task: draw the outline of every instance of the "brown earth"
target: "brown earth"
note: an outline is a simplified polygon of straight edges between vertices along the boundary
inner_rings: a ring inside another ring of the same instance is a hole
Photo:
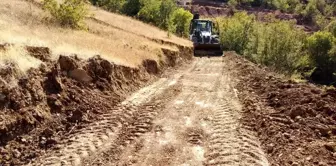
[[[225,57],[213,57],[211,58],[197,58],[188,65],[178,69],[173,73],[166,75],[149,85],[134,93],[110,111],[103,114],[94,122],[86,125],[79,129],[75,129],[71,135],[67,135],[54,147],[48,150],[42,155],[33,160],[29,165],[130,165],[153,165],[157,166],[196,165],[228,165],[232,166],[245,165],[256,165],[269,166],[268,162],[259,145],[258,139],[253,131],[239,122],[241,115],[241,106],[233,86],[232,78],[227,71]]]
[[[86,60],[78,58],[78,55],[68,56],[60,56],[57,61],[50,60],[50,52],[48,48],[42,47],[34,47],[26,46],[27,52],[32,56],[44,61],[40,68],[29,70],[26,75],[22,75],[14,64],[8,64],[0,68],[0,144],[0,165],[19,165],[26,164],[38,156],[59,144],[64,137],[83,127],[83,125],[93,123],[99,116],[112,110],[131,93],[160,76],[167,67],[173,67],[191,59],[191,48],[180,46],[180,51],[178,52],[163,49],[163,53],[167,60],[158,62],[149,59],[144,61],[142,66],[135,68],[127,67],[115,64],[103,59],[98,55]],[[4,51],[12,44],[7,44],[0,47],[0,51]]]
[[[325,89],[309,83],[299,83],[289,80],[284,79],[276,74],[249,62],[241,57],[232,54],[228,54],[227,61],[232,74],[236,76],[238,83],[237,87],[240,92],[239,96],[244,105],[244,115],[242,122],[252,127],[258,134],[265,152],[267,152],[269,161],[271,165],[303,165],[307,166],[312,165],[318,165],[325,166],[336,165],[336,89]]]
[[[32,69],[25,78],[20,78],[17,86],[12,87],[5,83],[16,73],[15,65],[1,70],[3,81],[1,85],[1,106],[0,159],[2,165],[131,165],[226,165],[233,166],[244,165],[248,166],[289,165],[335,165],[336,90],[332,89],[324,89],[308,83],[296,83],[231,53],[227,53],[222,57],[204,57],[196,58],[187,65],[179,65],[191,56],[191,48],[186,48],[177,53],[163,49],[167,60],[157,63],[152,60],[145,60],[139,68],[130,68],[111,63],[97,56],[86,60],[81,59],[76,56],[60,56],[57,62],[49,61],[38,69]],[[162,74],[165,67],[180,66],[178,70]],[[151,83],[141,89],[147,83]]]

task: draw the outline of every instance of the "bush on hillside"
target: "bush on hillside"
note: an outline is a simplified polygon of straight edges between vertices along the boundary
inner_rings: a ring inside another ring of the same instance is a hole
[[[173,13],[177,8],[176,2],[173,0],[163,0],[161,1],[160,10],[160,21],[158,25],[160,27],[163,29],[168,30],[173,26],[172,15]],[[172,31],[171,31],[169,32],[174,32]]]
[[[89,13],[89,11],[85,0],[67,0],[60,4],[58,4],[56,0],[44,0],[43,2],[43,6],[44,10],[48,11],[51,15],[60,25],[73,28],[84,28],[85,24],[84,25],[84,20]]]
[[[234,7],[238,6],[239,5],[244,5],[252,3],[254,0],[229,0],[228,3],[229,6]]]
[[[309,0],[308,4],[306,6],[302,6],[302,10],[298,11],[303,17],[306,22],[309,22],[319,26],[321,29],[321,21],[324,22],[326,21],[325,17],[328,16],[333,12],[331,6],[327,4],[325,0]]]
[[[294,12],[297,6],[298,5],[300,4],[300,0],[273,0],[271,1],[267,1],[265,2],[269,8],[276,9],[278,9],[284,12]]]
[[[334,52],[335,40],[336,42],[335,38],[332,33],[324,31],[320,31],[315,33],[311,36],[307,38],[307,49],[310,56],[314,63],[315,63],[316,67],[323,68],[327,70],[334,70],[336,66],[334,66],[335,58],[336,58]]]
[[[303,46],[303,41],[305,36],[303,32],[295,29],[294,27],[294,23],[276,20],[274,22],[268,23],[255,23],[253,27],[253,31],[249,34],[248,43],[246,48],[244,52],[244,55],[253,61],[257,63],[265,65],[273,68],[279,71],[287,73],[294,73],[296,69],[298,69],[304,60],[301,53]]]
[[[229,0],[228,3],[229,6],[231,7],[235,7],[240,3],[236,0]]]
[[[324,16],[320,14],[319,14],[315,16],[313,20],[313,23],[321,30],[325,29],[328,25],[330,22],[330,20],[329,20]]]
[[[229,50],[233,50],[240,54],[243,54],[244,50],[246,47],[248,40],[248,35],[252,28],[254,23],[255,18],[254,17],[249,15],[245,12],[240,12],[242,13],[235,13],[233,17],[227,18],[223,18],[216,20],[219,24],[220,33],[220,37],[221,43],[224,49]]]
[[[122,11],[124,5],[126,2],[126,0],[90,0],[92,4],[93,4],[97,6],[101,7],[106,10],[113,12],[121,12],[121,9]]]
[[[176,26],[176,33],[180,36],[182,36],[187,37],[189,33],[189,26],[191,19],[192,21],[193,16],[190,12],[185,10],[181,8],[180,8],[176,10],[175,10],[172,16],[173,22]]]
[[[336,37],[336,20],[335,19],[331,21],[325,28],[325,30],[333,34],[334,37]]]
[[[324,83],[324,84],[328,84],[336,81],[336,80],[333,73],[336,72],[336,57],[335,38],[332,34],[332,33],[324,31],[320,31],[315,33],[311,36],[307,38],[307,49],[308,53],[314,64],[316,68],[312,74],[312,77],[313,81]]]
[[[142,7],[139,12],[138,15],[139,19],[146,22],[151,23],[152,23],[160,28],[168,31],[168,35],[169,37],[171,33],[175,33],[177,28],[178,26],[181,30],[181,26],[185,26],[183,25],[185,24],[179,21],[184,20],[184,18],[175,18],[174,20],[173,16],[174,12],[178,9],[175,1],[173,0],[140,0],[140,3]],[[184,24],[182,25],[177,25],[177,23],[180,24]]]
[[[140,0],[140,3],[142,7],[138,13],[138,16],[140,20],[151,23],[155,24],[159,22],[160,18],[160,11],[161,1],[155,0]]]
[[[126,1],[122,8],[122,13],[123,13],[129,16],[136,16],[140,10],[141,7],[140,0],[126,0]]]
[[[313,1],[309,1],[309,2],[300,13],[307,22],[312,22],[314,17],[319,14],[321,14],[317,7],[316,2],[315,0],[311,0]]]
[[[301,55],[305,37],[304,31],[296,30],[293,22],[278,20],[271,16],[265,17],[268,19],[267,23],[257,22],[253,16],[250,16],[243,12],[244,13],[237,13],[232,17],[218,19],[220,30],[220,38],[224,49],[236,51],[239,54],[246,56],[249,59],[257,63],[269,66],[281,72],[292,73],[299,68],[301,64],[307,64],[305,59]]]
[[[276,0],[269,2],[269,5],[273,8],[278,9],[285,12],[286,11],[288,10],[290,6],[289,5],[287,2],[287,0]]]
[[[287,12],[295,13],[294,12],[296,11],[297,5],[298,7],[301,3],[300,4],[300,0],[287,0],[287,3],[289,7],[287,8]]]

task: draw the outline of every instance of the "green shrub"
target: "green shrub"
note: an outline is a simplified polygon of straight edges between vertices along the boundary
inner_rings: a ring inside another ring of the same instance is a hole
[[[257,63],[269,66],[279,71],[288,73],[289,74],[295,72],[295,70],[299,68],[301,64],[307,64],[306,61],[302,55],[302,51],[304,43],[302,42],[305,38],[305,32],[295,29],[293,22],[278,20],[271,16],[267,16],[267,23],[257,22],[253,16],[250,16],[245,13],[236,13],[233,17],[218,19],[220,30],[220,38],[224,49],[236,51],[239,55],[240,54]]]
[[[271,1],[267,1],[267,5],[272,8],[282,10],[280,11],[287,12],[294,12],[296,7],[300,4],[300,0],[273,0]]]
[[[334,37],[336,37],[336,21],[334,18],[325,28],[325,30],[333,34]]]
[[[228,3],[229,6],[231,7],[235,7],[239,4],[237,0],[229,0]]]
[[[321,15],[322,16],[325,16],[326,13],[325,8],[328,6],[325,0],[309,0],[309,2],[308,3],[300,13],[307,22],[312,22],[310,23],[319,24],[315,21],[318,21],[322,19]]]
[[[318,82],[324,84],[329,84],[336,81],[335,75],[334,74],[336,71],[336,51],[335,38],[332,34],[332,33],[324,31],[320,31],[315,33],[311,36],[307,38],[307,42],[306,45],[308,54],[313,63],[316,68],[314,70],[311,75],[311,79],[316,82]]]
[[[250,5],[254,1],[256,0],[229,0],[228,3],[229,6],[232,7],[241,6],[246,5]]]
[[[303,10],[300,14],[304,17],[304,19],[310,22],[314,20],[313,19],[317,14],[321,14],[319,10],[317,8],[316,2],[315,0],[311,0]]]
[[[335,7],[336,3],[329,5],[327,5],[325,6],[324,11],[324,15],[328,17],[331,17],[335,15]]]
[[[160,11],[161,1],[155,0],[140,0],[140,3],[142,7],[138,13],[138,16],[140,20],[147,22],[154,23],[156,26],[160,19]]]
[[[117,12],[117,13],[122,11],[123,7],[126,2],[126,0],[90,0],[93,1],[97,1],[94,3],[98,6],[102,7],[102,8],[111,12]]]
[[[173,22],[176,26],[176,33],[181,36],[187,37],[189,33],[189,26],[190,22],[193,17],[193,13],[192,15],[189,11],[187,11],[181,8],[175,10],[172,16],[173,20]]]
[[[178,27],[180,31],[182,26],[182,29],[184,25],[177,25],[178,24],[183,24],[183,23],[179,21],[184,19],[186,18],[176,18],[174,19],[173,15],[176,10],[178,9],[175,1],[173,0],[140,0],[140,3],[142,7],[139,12],[138,14],[138,18],[143,21],[151,23],[163,29],[168,31],[168,35],[169,37],[171,33],[175,33]],[[178,16],[182,16],[184,15],[180,15]]]
[[[275,8],[276,9],[278,9],[282,11],[287,11],[289,8],[290,7],[288,3],[287,4],[287,0],[273,0],[275,1],[271,1],[271,6]]]
[[[288,12],[292,12],[292,13],[296,11],[296,7],[301,4],[300,1],[301,0],[287,0],[287,3],[289,7],[287,9]]]
[[[249,16],[246,12],[243,12],[239,13],[235,13],[233,17],[227,18],[223,18],[216,20],[219,24],[220,33],[220,37],[221,43],[224,49],[229,50],[233,50],[240,54],[244,54],[243,53],[248,41],[248,35],[251,30],[252,27],[255,19],[253,16]]]
[[[335,69],[335,62],[336,58],[335,53],[335,38],[332,33],[324,31],[320,31],[315,33],[311,36],[307,38],[307,42],[306,44],[308,53],[315,64],[316,67],[323,68],[324,71],[334,71]]]
[[[133,16],[137,15],[140,10],[141,6],[140,1],[138,0],[127,0],[123,7],[122,12],[127,15],[129,16]]]
[[[253,61],[257,63],[269,66],[279,71],[284,72],[289,74],[294,72],[299,67],[303,57],[302,56],[303,41],[305,36],[303,32],[295,29],[292,22],[279,21],[277,20],[270,23],[258,23],[254,24],[253,31],[249,35],[249,41],[247,46],[244,52],[244,55]]]
[[[172,16],[173,13],[177,8],[176,2],[173,0],[163,0],[161,1],[160,10],[160,21],[158,25],[161,28],[167,30],[171,27],[173,26]]]
[[[89,11],[85,0],[67,0],[60,4],[58,4],[56,0],[44,0],[43,2],[43,6],[45,10],[49,12],[53,18],[54,19],[63,26],[74,28],[84,28],[85,24],[84,25],[84,21],[86,17],[89,13]]]
[[[326,17],[320,14],[316,15],[313,19],[314,24],[320,29],[324,29],[329,23],[329,21],[330,20],[326,19]]]
[[[176,31],[177,25],[175,24],[174,23],[173,17],[172,16],[168,18],[167,25],[167,30],[166,28],[167,32],[167,36],[170,37],[172,36],[170,35],[176,33]]]

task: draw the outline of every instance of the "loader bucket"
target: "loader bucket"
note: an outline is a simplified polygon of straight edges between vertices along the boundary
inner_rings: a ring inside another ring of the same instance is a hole
[[[221,44],[194,44],[194,55],[197,56],[221,56],[223,53],[223,51],[220,45]]]

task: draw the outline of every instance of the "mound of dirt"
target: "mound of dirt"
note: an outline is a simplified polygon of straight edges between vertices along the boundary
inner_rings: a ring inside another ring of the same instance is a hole
[[[239,78],[237,86],[240,92],[239,96],[244,104],[244,117],[242,121],[258,132],[260,138],[264,149],[268,154],[269,160],[272,165],[322,165],[336,165],[336,153],[335,149],[336,145],[336,89],[323,89],[312,84],[306,83],[297,83],[283,78],[265,68],[261,68],[239,56],[228,54],[226,58],[233,73]]]
[[[102,58],[98,55],[86,60],[80,59],[77,55],[69,56],[60,56],[57,61],[50,60],[50,52],[48,48],[26,47],[27,51],[35,57],[43,61],[43,65],[36,69],[30,69],[25,75],[21,76],[16,74],[18,67],[13,64],[0,68],[0,165],[21,165],[27,163],[54,146],[62,139],[64,135],[68,135],[85,124],[93,122],[102,114],[111,111],[119,103],[124,100],[127,96],[158,76],[165,66],[175,66],[183,62],[185,55],[181,56],[179,52],[174,53],[173,60],[167,55],[168,61],[159,66],[151,60],[144,61],[143,65],[137,68],[133,68],[114,64]],[[17,86],[8,83],[13,79],[17,80]],[[186,48],[183,51],[191,50],[191,48]],[[190,53],[187,57],[191,57]],[[183,60],[177,61],[179,58]]]

